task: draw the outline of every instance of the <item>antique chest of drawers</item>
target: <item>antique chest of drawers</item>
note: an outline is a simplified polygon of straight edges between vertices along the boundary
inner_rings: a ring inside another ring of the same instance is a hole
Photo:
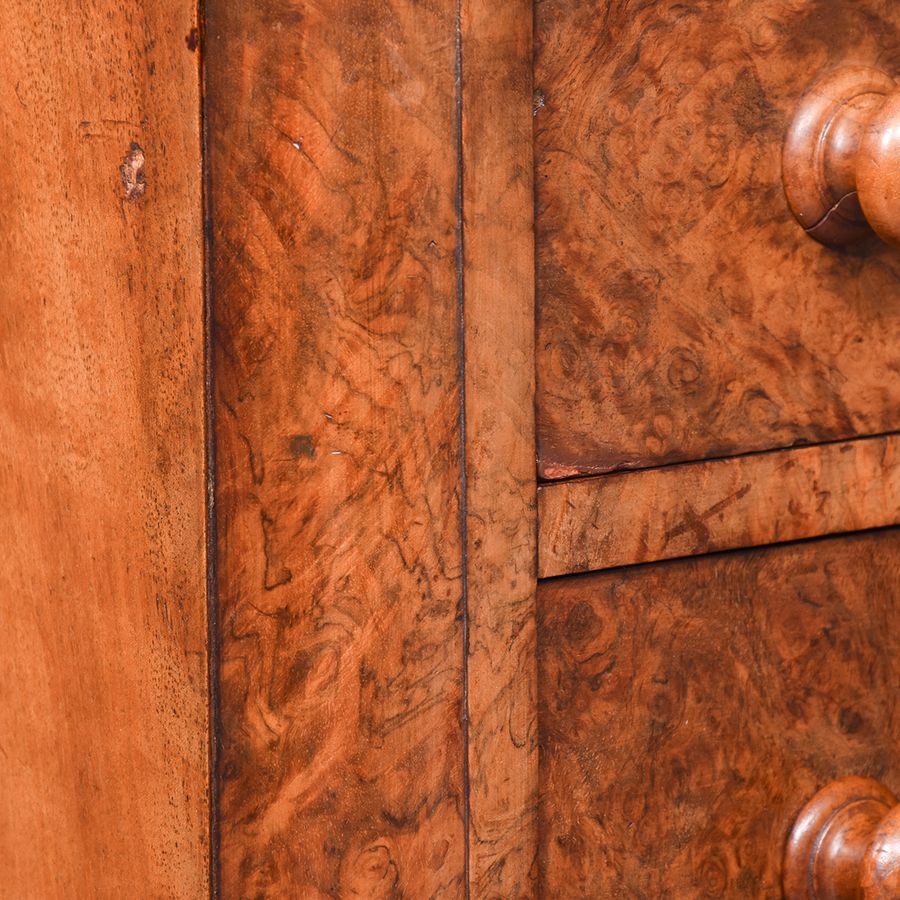
[[[900,6],[887,0],[383,0],[160,0],[9,3],[0,10],[0,546],[0,896],[14,898],[712,898],[897,897],[900,771],[900,81]]]

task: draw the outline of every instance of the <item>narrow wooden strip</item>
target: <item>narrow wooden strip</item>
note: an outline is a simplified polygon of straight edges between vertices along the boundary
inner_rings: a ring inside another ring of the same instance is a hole
[[[470,816],[469,843],[470,894],[474,898],[514,898],[535,896],[537,761],[535,628],[536,548],[536,476],[534,438],[534,272],[531,55],[532,8],[528,0],[498,4],[480,0],[465,0],[462,5],[463,162],[465,263],[466,417],[469,642],[468,685]]]
[[[214,227],[212,262],[215,349],[221,732],[220,770],[221,890],[222,897],[355,897],[462,898],[465,894],[462,587],[460,399],[457,276],[456,20],[454,0],[290,0],[211,0],[207,3],[211,186]]]
[[[199,67],[196,0],[132,3],[121,0],[6,0],[0,4],[0,602],[0,898],[81,900],[130,896],[196,899],[209,895],[208,707],[205,531],[203,279]]]
[[[900,524],[900,437],[896,435],[617,475],[543,486],[539,492],[539,573],[545,577],[870,528]]]

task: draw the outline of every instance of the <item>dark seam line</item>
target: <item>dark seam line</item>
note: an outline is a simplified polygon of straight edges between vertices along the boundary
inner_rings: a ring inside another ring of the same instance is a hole
[[[538,578],[539,583],[567,580],[585,579],[594,576],[641,568],[653,568],[674,563],[685,563],[713,559],[721,557],[770,552],[783,548],[789,548],[818,542],[845,540],[849,538],[873,536],[894,531],[900,531],[900,522],[851,530],[841,530],[785,540],[773,540],[747,545],[710,550],[642,561],[621,563],[612,566],[587,569],[578,569]]]
[[[785,454],[818,448],[880,440],[887,438],[900,436],[900,431],[891,430],[882,432],[831,439],[815,442],[773,447],[721,455],[715,455],[693,459],[686,459],[641,466],[629,467],[625,466],[603,472],[587,472],[555,479],[540,479],[537,484],[539,492],[558,486],[638,473],[654,472],[684,466],[700,466],[712,463],[744,460],[750,458],[767,455]]]
[[[463,763],[462,767],[464,847],[464,893],[467,900],[471,897],[470,878],[470,778],[469,755],[469,674],[468,670],[469,648],[468,569],[468,515],[466,431],[466,354],[465,331],[464,224],[463,104],[462,85],[463,78],[461,0],[457,0],[455,11],[455,118],[457,163],[455,209],[456,215],[456,274],[458,351],[460,471],[461,596],[462,660],[462,705],[461,716]]]
[[[208,714],[209,893],[212,900],[220,897],[220,834],[218,770],[220,737],[218,676],[219,672],[217,534],[217,514],[215,498],[216,452],[215,443],[216,421],[214,400],[212,266],[213,251],[212,196],[209,156],[209,140],[207,95],[206,0],[198,0],[197,19],[199,33],[199,77],[201,176],[201,198],[203,222],[202,263],[203,267],[204,413],[206,534],[207,665]]]

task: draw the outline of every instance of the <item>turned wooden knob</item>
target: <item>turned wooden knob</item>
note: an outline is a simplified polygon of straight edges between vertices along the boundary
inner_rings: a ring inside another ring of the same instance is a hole
[[[783,157],[783,175],[786,194],[794,215],[810,236],[828,245],[843,245],[870,238],[873,231],[885,242],[900,246],[900,87],[893,77],[878,69],[860,66],[839,67],[813,86],[801,102],[787,134]]]
[[[800,813],[790,835],[785,854],[783,876],[784,893],[787,900],[896,900],[900,897],[900,807],[894,794],[876,780],[858,777],[847,777],[831,783],[816,794]]]

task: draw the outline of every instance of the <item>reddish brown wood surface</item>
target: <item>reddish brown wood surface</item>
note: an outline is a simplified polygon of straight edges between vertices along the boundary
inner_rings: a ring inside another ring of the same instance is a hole
[[[896,691],[900,670],[900,532],[895,530],[542,582],[539,587],[539,670],[541,742],[541,891],[545,897],[780,898],[782,859],[787,835],[803,805],[825,782],[853,773],[896,784],[900,778],[900,702]]]
[[[627,473],[621,473],[543,485],[539,491],[539,576],[548,577],[711,552],[900,524],[900,436],[889,436]]]
[[[213,0],[208,5],[208,88],[213,235],[212,278],[215,347],[221,735],[220,798],[222,896],[461,897],[465,894],[462,686],[460,475],[456,188],[455,11],[453,2],[304,2]]]
[[[900,55],[900,6],[890,0],[790,3],[779,0],[703,0],[695,3],[592,0],[545,0],[536,4],[536,114],[538,294],[537,411],[541,473],[552,478],[896,431],[900,417],[900,255],[878,243],[850,252],[833,252],[810,240],[792,217],[782,189],[781,153],[785,130],[805,90],[831,67],[846,63],[878,65],[893,75]]]
[[[467,505],[468,721],[470,891],[476,899],[534,897],[537,843],[537,703],[534,607],[536,584],[534,397],[534,278],[531,39],[531,2],[520,0],[499,5],[481,0],[465,0],[462,5],[462,152],[464,232]]]
[[[137,5],[113,0],[39,3],[11,0],[0,5],[0,574],[0,896],[5,898],[200,897],[208,895],[208,767],[203,410],[203,322],[198,57],[184,42],[196,25],[196,4],[169,0]]]

